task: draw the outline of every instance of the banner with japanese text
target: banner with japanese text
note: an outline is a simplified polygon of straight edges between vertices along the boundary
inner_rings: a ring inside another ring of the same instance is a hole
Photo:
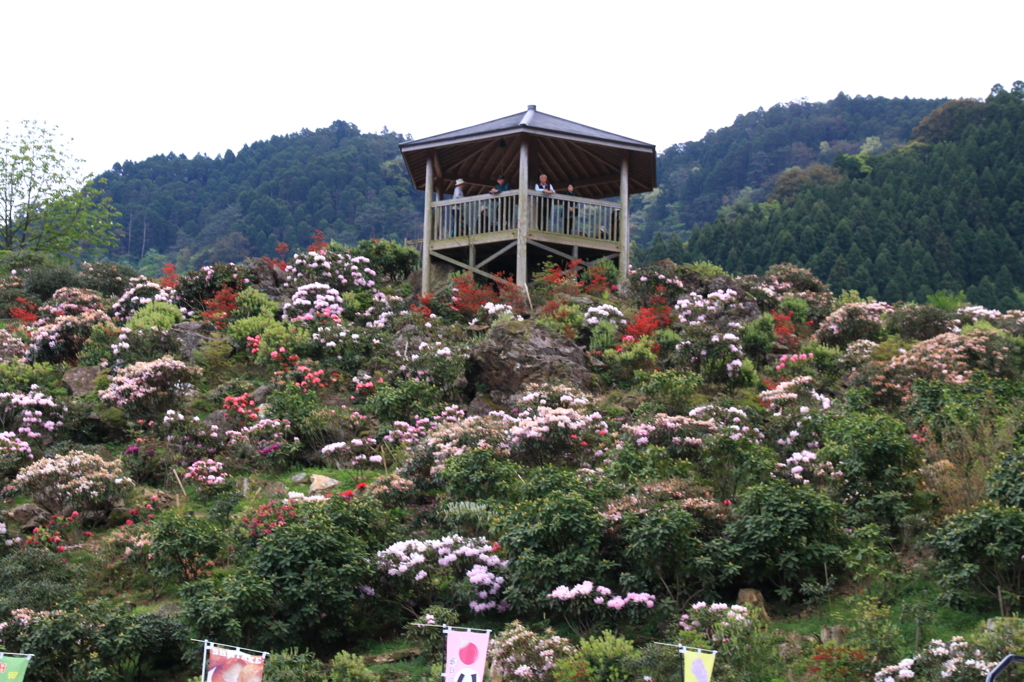
[[[483,682],[486,665],[486,659],[490,632],[475,632],[450,629],[447,636],[447,644],[445,662],[445,682]]]

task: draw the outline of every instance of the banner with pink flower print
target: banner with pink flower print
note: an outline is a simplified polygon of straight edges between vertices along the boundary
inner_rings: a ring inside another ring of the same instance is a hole
[[[475,631],[455,629],[446,626],[447,642],[444,672],[445,682],[483,682],[486,665],[486,658],[489,642],[490,630],[484,631]]]

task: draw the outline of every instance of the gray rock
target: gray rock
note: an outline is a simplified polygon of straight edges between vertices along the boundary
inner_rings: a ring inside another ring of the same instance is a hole
[[[431,264],[431,272],[430,291],[437,292],[448,284],[450,278],[458,269],[446,263],[438,263],[436,262]],[[422,292],[422,271],[418,269],[410,274],[405,280],[410,286],[413,296],[419,296]]]
[[[310,481],[310,477],[306,472],[303,472],[292,475],[289,480],[294,484],[299,485],[308,483]]]
[[[588,388],[591,378],[584,351],[572,342],[542,327],[525,322],[509,320],[497,324],[491,328],[486,336],[473,350],[472,357],[480,369],[479,381],[491,389],[514,395],[524,384],[536,382],[563,383],[582,389]]]
[[[308,494],[313,494],[326,491],[334,488],[340,486],[340,481],[329,477],[317,474],[314,474],[311,478],[311,482],[309,487]]]
[[[197,321],[187,321],[173,325],[170,333],[180,344],[183,359],[191,360],[196,349],[203,343],[213,339],[212,335],[216,328],[213,324]]]
[[[493,411],[502,410],[503,406],[496,403],[485,395],[477,393],[466,410],[467,416],[484,416]]]
[[[101,367],[96,366],[92,367],[76,367],[68,369],[62,376],[62,382],[71,392],[74,397],[79,398],[87,395],[95,390],[95,384],[97,379],[103,371]]]
[[[22,531],[28,532],[37,527],[44,524],[50,519],[51,515],[45,508],[33,503],[27,503],[18,506],[10,510],[8,514],[14,521],[18,523]]]
[[[250,398],[258,405],[265,403],[270,394],[275,388],[269,384],[265,384],[260,386],[250,394]]]
[[[263,495],[267,497],[283,497],[287,496],[288,490],[287,486],[283,483],[278,481],[274,481],[267,484],[263,491]]]
[[[216,426],[220,434],[224,434],[231,427],[226,417],[227,413],[223,408],[212,412],[204,419],[204,423],[209,427]]]

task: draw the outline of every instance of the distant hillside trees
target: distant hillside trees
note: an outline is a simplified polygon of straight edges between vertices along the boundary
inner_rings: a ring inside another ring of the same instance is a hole
[[[422,195],[412,189],[396,145],[406,138],[388,131],[364,134],[351,124],[338,120],[326,128],[270,138],[216,158],[198,155],[190,160],[183,155],[155,156],[141,162],[124,161],[102,176],[107,182],[106,191],[122,214],[120,221],[122,236],[113,255],[143,266],[172,259],[182,269],[219,261],[238,261],[250,255],[272,255],[280,242],[304,247],[318,229],[328,238],[354,244],[365,237],[399,239],[414,235],[420,220]]]
[[[678,144],[664,151],[658,158],[659,189],[642,199],[638,222],[644,226],[637,237],[641,245],[648,245],[659,232],[666,238],[676,233],[684,240],[697,225],[713,221],[721,207],[737,203],[744,205],[764,200],[775,186],[780,173],[787,169],[830,164],[837,154],[880,153],[909,140],[912,129],[944,100],[850,96],[840,93],[835,99],[824,103],[794,102],[739,115],[731,126],[709,132],[699,141]]]
[[[1024,286],[1024,82],[1017,81],[1010,92],[997,85],[984,103],[960,100],[947,103],[919,123],[910,144],[876,156],[837,154],[830,167],[814,167],[782,178],[771,201],[721,213],[714,223],[697,229],[685,245],[680,238],[657,239],[639,255],[647,263],[667,256],[679,262],[709,260],[733,272],[762,271],[774,263],[789,262],[806,267],[825,278],[834,291],[851,289],[892,302],[923,299],[937,290],[965,291],[972,302],[992,307],[1021,308],[1014,289]]]

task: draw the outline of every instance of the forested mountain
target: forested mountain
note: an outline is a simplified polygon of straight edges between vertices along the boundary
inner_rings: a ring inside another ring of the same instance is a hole
[[[337,120],[330,127],[282,136],[248,145],[236,154],[230,150],[214,159],[200,155],[190,159],[173,153],[137,162],[125,161],[103,175],[105,187],[121,214],[122,240],[113,255],[135,263],[159,267],[167,259],[184,269],[217,261],[238,261],[249,255],[273,254],[279,242],[306,245],[316,230],[350,244],[367,237],[385,237],[400,240],[416,231],[421,210],[397,148],[404,136],[390,132],[362,133],[352,124]]]
[[[765,200],[780,172],[793,167],[805,167],[817,163],[830,164],[837,154],[880,153],[909,140],[911,131],[917,123],[946,100],[848,96],[841,92],[836,98],[825,103],[793,102],[739,115],[731,126],[709,132],[699,141],[678,144],[664,151],[658,158],[659,188],[642,199],[644,207],[638,221],[644,227],[636,236],[641,245],[647,245],[657,233],[679,234],[684,240],[697,225],[713,221],[721,207],[738,202],[743,204]]]
[[[971,301],[993,307],[1020,308],[1014,289],[1024,284],[1024,82],[1018,80],[1010,92],[997,85],[984,103],[960,99],[943,105],[920,123],[910,144],[873,157],[837,155],[832,165],[791,171],[782,176],[772,201],[721,213],[713,224],[697,229],[686,245],[677,236],[667,241],[659,239],[641,255],[647,262],[667,257],[681,261],[710,260],[732,271],[760,271],[780,261],[805,266],[824,277],[834,290],[852,289],[888,300],[920,300],[937,289],[966,290]]]

